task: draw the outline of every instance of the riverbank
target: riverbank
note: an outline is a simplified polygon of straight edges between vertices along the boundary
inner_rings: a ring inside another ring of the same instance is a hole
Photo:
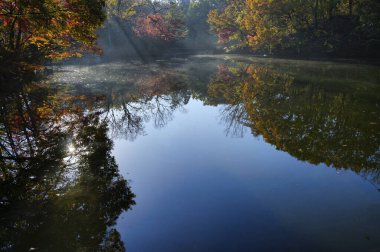
[[[219,58],[229,57],[241,60],[252,58],[274,60],[282,60],[320,62],[327,62],[349,64],[380,66],[380,59],[368,58],[349,58],[327,57],[310,57],[306,56],[290,57],[271,55],[233,53],[223,53],[219,51],[206,51],[195,53],[189,50],[181,53],[178,51],[171,53],[167,53],[160,55],[152,55],[148,58],[142,58],[136,55],[130,55],[110,53],[104,53],[103,55],[91,54],[85,54],[83,57],[79,58],[72,57],[61,61],[56,62],[37,60],[33,63],[30,59],[14,58],[7,56],[0,56],[0,81],[4,83],[7,82],[18,81],[22,79],[26,76],[30,79],[32,76],[42,72],[51,72],[46,70],[46,67],[53,66],[58,66],[68,64],[73,65],[90,64],[88,65],[116,61],[141,61],[144,63],[154,62],[158,60],[167,60],[175,58],[206,57],[215,57]]]

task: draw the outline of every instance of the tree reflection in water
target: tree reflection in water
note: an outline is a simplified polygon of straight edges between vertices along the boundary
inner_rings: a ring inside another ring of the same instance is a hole
[[[25,86],[14,92],[3,94],[0,103],[1,120],[0,127],[1,146],[0,209],[0,250],[28,251],[33,248],[43,251],[124,251],[124,245],[118,232],[113,227],[121,212],[129,209],[134,203],[134,196],[126,180],[120,175],[114,158],[111,154],[112,142],[107,135],[108,127],[105,121],[101,119],[101,113],[94,111],[88,112],[83,109],[85,103],[96,99],[68,96],[60,98],[54,90],[46,84],[41,83]],[[95,104],[86,104],[87,109]]]
[[[209,84],[207,102],[213,104],[224,104],[222,110],[221,117],[227,126],[227,133],[242,136],[247,125],[254,136],[261,135],[265,141],[301,160],[316,164],[322,163],[337,168],[351,169],[380,184],[380,126],[378,122],[380,115],[380,100],[378,87],[372,87],[373,91],[367,89],[365,83],[359,88],[353,83],[334,83],[332,79],[325,78],[334,70],[322,72],[314,78],[302,76],[300,72],[281,71],[271,65],[253,64],[222,64]]]
[[[135,86],[109,85],[100,85],[95,93],[92,88],[80,86],[57,88],[59,85],[41,81],[33,84],[25,85],[11,92],[5,92],[0,98],[1,175],[0,180],[0,224],[2,228],[0,232],[0,249],[7,250],[26,251],[32,248],[44,251],[56,250],[61,251],[124,251],[125,247],[118,232],[114,226],[119,215],[135,204],[133,194],[127,182],[119,173],[118,167],[111,153],[113,143],[109,136],[120,136],[132,140],[144,133],[144,122],[152,120],[156,127],[164,127],[173,117],[173,112],[183,107],[191,97],[184,84],[184,76],[171,72],[160,74],[139,76]]]
[[[183,106],[187,104],[190,98],[190,94],[187,89],[185,76],[171,71],[161,71],[160,73],[148,74],[140,74],[139,77],[131,88],[112,86],[104,91],[108,98],[104,107],[107,107],[107,114],[109,123],[113,131],[113,136],[122,136],[127,139],[133,140],[139,135],[144,134],[144,122],[152,121],[156,128],[160,128],[165,127],[168,122],[172,120],[174,111],[183,109]]]
[[[121,64],[94,66],[89,69],[75,72],[70,72],[69,76],[64,74],[55,78],[56,83],[72,89],[68,92],[80,96],[85,97],[95,94],[103,99],[98,99],[97,109],[103,113],[103,117],[107,121],[113,137],[122,137],[126,139],[133,140],[140,135],[144,135],[144,124],[151,120],[156,128],[162,128],[173,119],[173,112],[177,110],[183,110],[183,106],[187,104],[192,94],[188,91],[188,79],[185,74],[169,68],[140,64]],[[76,79],[84,79],[85,83],[78,83]],[[81,72],[85,72],[84,77]]]
[[[172,119],[175,111],[182,110],[191,98],[203,101],[205,105],[219,105],[221,109],[221,119],[225,122],[228,134],[242,137],[247,129],[255,136],[262,136],[265,141],[299,159],[315,164],[324,163],[339,169],[350,169],[376,183],[380,183],[380,128],[379,91],[377,85],[350,83],[339,83],[332,77],[344,75],[339,69],[288,69],[271,64],[231,62],[227,61],[216,68],[216,62],[207,67],[203,64],[180,69],[160,66],[159,71],[146,69],[140,66],[128,71],[128,79],[120,68],[111,73],[102,73],[108,76],[123,76],[119,80],[104,82],[88,81],[91,85],[71,83],[52,84],[42,81],[20,87],[12,91],[0,92],[0,250],[26,251],[33,247],[43,251],[124,251],[125,247],[118,232],[114,227],[118,216],[135,204],[133,194],[127,182],[119,173],[118,167],[111,153],[113,143],[110,137],[121,137],[132,140],[144,133],[144,124],[151,120],[156,128],[164,127]],[[98,70],[88,76],[96,76]],[[82,79],[71,76],[73,80]],[[360,72],[358,79],[363,78]]]

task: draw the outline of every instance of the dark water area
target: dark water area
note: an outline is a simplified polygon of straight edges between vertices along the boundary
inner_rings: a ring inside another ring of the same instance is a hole
[[[224,55],[217,56],[199,55],[155,60],[148,63],[137,61],[103,61],[98,58],[84,59],[78,63],[51,67],[49,76],[9,88],[2,82],[0,101],[0,251],[134,251],[380,251],[380,66],[319,61],[286,60]]]

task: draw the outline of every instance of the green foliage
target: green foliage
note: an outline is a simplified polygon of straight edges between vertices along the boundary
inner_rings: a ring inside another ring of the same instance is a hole
[[[209,12],[212,10],[218,9],[222,9],[225,5],[226,1],[222,0],[199,0],[197,1],[192,1],[189,10],[187,14],[188,26],[190,30],[190,36],[193,37],[197,37],[198,33],[207,33],[210,29],[209,25],[207,21]]]

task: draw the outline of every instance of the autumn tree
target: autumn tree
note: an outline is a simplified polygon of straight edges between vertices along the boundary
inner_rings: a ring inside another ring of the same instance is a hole
[[[179,4],[170,1],[166,2],[153,2],[147,1],[144,6],[140,7],[135,16],[133,21],[134,23],[134,29],[133,29],[138,36],[143,37],[157,38],[163,40],[170,41],[182,39],[186,37],[187,33],[187,29],[185,21],[185,17],[179,5]]]
[[[224,46],[226,50],[233,50],[239,48],[248,48],[255,52],[267,53],[290,52],[300,54],[315,54],[321,53],[329,55],[376,55],[380,44],[380,31],[378,27],[380,20],[380,2],[373,0],[274,0],[270,1],[250,0],[238,0],[236,1],[229,1],[227,6],[222,10],[212,10],[209,14],[209,22],[219,37],[219,43]]]
[[[96,32],[98,27],[102,24],[105,19],[105,14],[104,10],[105,0],[20,0],[16,1],[12,0],[0,0],[0,47],[5,51],[13,55],[17,54],[20,55],[32,52],[36,52],[49,58],[59,59],[79,54],[87,50],[97,51],[96,44]]]
[[[107,9],[110,17],[118,20],[119,25],[122,25],[126,31],[132,31],[134,35],[141,38],[156,39],[166,41],[173,41],[183,39],[187,34],[187,29],[183,9],[179,2],[173,1],[129,0],[107,0]]]
[[[239,1],[234,1],[227,5],[222,11],[218,11],[217,9],[211,10],[208,16],[208,21],[211,25],[213,30],[217,33],[218,37],[218,43],[224,45],[225,45],[225,50],[230,51],[228,50],[244,47],[247,45],[247,38],[248,32],[241,26],[241,22],[243,14],[242,10],[244,10],[244,1],[238,0]]]

